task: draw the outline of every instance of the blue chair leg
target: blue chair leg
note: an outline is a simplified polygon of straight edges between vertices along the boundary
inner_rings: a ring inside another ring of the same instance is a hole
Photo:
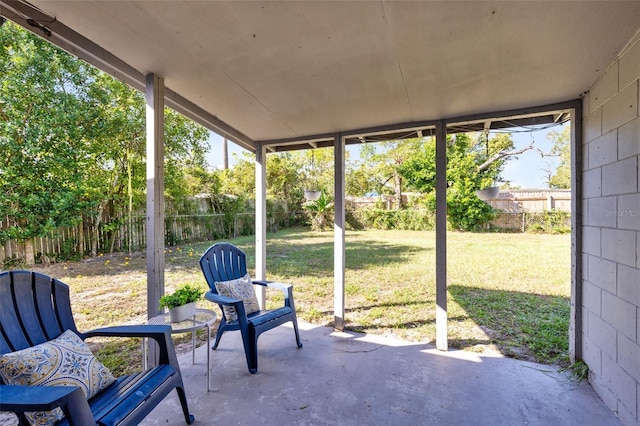
[[[300,339],[299,331],[297,321],[295,318],[292,322],[293,322],[297,346],[298,348],[302,348],[303,346],[303,345]]]
[[[248,357],[248,369],[251,374],[256,374],[258,369],[257,360],[257,341],[255,345],[254,343],[250,349],[250,351]]]
[[[224,327],[221,325],[220,325],[217,331],[214,344],[212,347],[213,350],[216,350],[219,344],[221,337],[224,332]]]
[[[248,341],[250,346],[246,349],[247,353],[248,368],[251,374],[257,373],[258,367],[258,336],[252,326],[249,330],[249,337]]]
[[[247,324],[242,324],[246,326],[240,328],[246,360],[249,372],[254,375],[257,371],[257,338],[255,335],[255,331],[252,326],[250,326]]]
[[[195,419],[193,415],[189,413],[185,391],[183,387],[178,386],[176,389],[182,408],[185,417],[186,423],[190,425],[194,423]]]

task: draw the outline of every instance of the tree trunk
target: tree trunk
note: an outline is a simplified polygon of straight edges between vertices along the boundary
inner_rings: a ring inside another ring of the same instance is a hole
[[[394,175],[395,192],[396,200],[396,204],[395,209],[399,211],[402,207],[402,179],[400,175],[396,172]]]
[[[27,266],[31,266],[35,265],[35,252],[33,239],[27,239],[29,240],[25,240],[24,244],[25,248],[25,263]]]
[[[84,257],[84,243],[85,245],[84,236],[84,221],[85,220],[81,219],[77,230],[78,234],[77,247],[77,252],[80,257]]]
[[[92,232],[93,238],[91,251],[92,253],[92,257],[96,257],[98,255],[99,233],[99,228],[101,224],[103,211],[104,211],[104,203],[100,203],[98,207],[98,211],[95,217]]]
[[[116,240],[118,234],[117,230],[113,230],[111,234],[110,251],[109,251],[111,254],[114,253],[114,249]]]

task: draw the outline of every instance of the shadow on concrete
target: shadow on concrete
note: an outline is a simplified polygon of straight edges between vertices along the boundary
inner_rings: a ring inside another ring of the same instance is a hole
[[[206,346],[196,349],[196,365],[191,365],[191,353],[180,356],[180,361],[191,410],[199,425],[233,424],[242,425],[256,424],[337,425],[548,425],[621,424],[586,382],[576,384],[547,366],[498,356],[486,356],[463,351],[441,352],[430,346],[375,336],[334,332],[331,328],[314,326],[301,322],[302,349],[296,349],[292,328],[283,325],[261,336],[259,343],[259,372],[254,375],[248,374],[239,333],[226,333],[218,350],[212,351],[211,392],[206,392]],[[184,421],[175,395],[171,395],[145,420],[144,425],[183,425]]]

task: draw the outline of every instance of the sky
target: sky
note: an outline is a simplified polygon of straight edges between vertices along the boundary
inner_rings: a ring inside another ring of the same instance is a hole
[[[547,179],[545,168],[555,169],[558,163],[557,159],[547,157],[543,158],[540,153],[534,150],[530,150],[507,162],[502,175],[503,179],[509,181],[512,186],[516,186],[524,189],[545,188],[549,187],[546,183]],[[516,131],[512,132],[512,137],[516,149],[525,147],[533,141],[535,147],[547,153],[551,150],[552,142],[547,137],[547,133],[551,131],[562,133],[563,126],[553,126],[555,127],[534,131]]]
[[[210,133],[209,141],[210,149],[206,155],[206,159],[210,167],[215,168],[222,168],[223,162],[223,154],[222,150],[223,142],[223,138],[215,133],[211,132]],[[234,154],[239,158],[241,158],[243,152],[249,152],[230,141],[228,143],[229,167],[232,167],[235,161]]]
[[[517,159],[512,159],[508,161],[502,174],[503,179],[510,182],[512,186],[529,189],[538,188],[547,188],[544,168],[548,167],[547,163],[553,159],[541,157],[539,152],[532,150],[519,155]],[[556,126],[552,128],[532,131],[521,129],[512,132],[512,136],[516,149],[525,147],[534,141],[534,146],[546,152],[550,151],[551,143],[547,137],[548,131],[562,132],[562,126]],[[211,132],[209,142],[211,148],[207,155],[207,161],[211,167],[220,168],[223,162],[222,149],[223,140],[221,136]],[[233,143],[228,142],[230,167],[234,162],[234,154],[241,159],[241,153],[246,151]],[[358,145],[347,146],[347,150],[357,150]],[[357,158],[357,152],[352,151],[351,158]]]

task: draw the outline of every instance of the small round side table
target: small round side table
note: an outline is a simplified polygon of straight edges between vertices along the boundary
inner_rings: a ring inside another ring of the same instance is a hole
[[[196,330],[207,328],[207,391],[210,392],[210,355],[211,349],[210,338],[211,326],[217,321],[217,314],[211,310],[198,308],[194,316],[186,320],[179,322],[170,322],[169,313],[160,314],[150,319],[147,324],[154,325],[170,325],[172,329],[170,334],[176,334],[190,332],[192,333],[192,364],[195,364],[195,346]],[[143,359],[145,370],[147,367],[146,342],[143,342]]]

